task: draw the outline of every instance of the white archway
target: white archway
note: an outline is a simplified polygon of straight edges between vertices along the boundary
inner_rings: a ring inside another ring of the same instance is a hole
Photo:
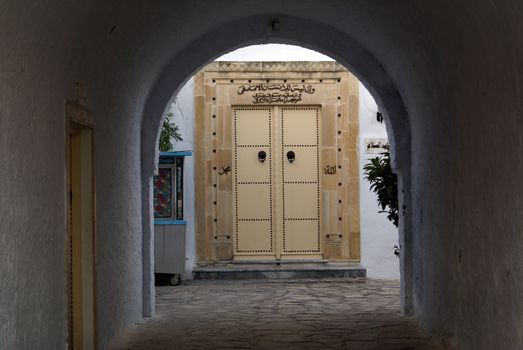
[[[154,313],[154,275],[152,259],[152,234],[151,181],[157,157],[157,141],[165,108],[172,97],[193,73],[216,57],[232,49],[249,44],[273,42],[295,44],[328,54],[350,69],[371,90],[386,118],[388,131],[390,135],[394,167],[400,178],[402,198],[400,198],[401,205],[409,208],[410,194],[410,133],[407,114],[402,99],[391,78],[376,59],[357,41],[329,26],[318,22],[284,16],[257,16],[230,22],[190,43],[176,56],[172,58],[157,79],[146,103],[142,125],[142,173],[143,219],[144,315],[148,316]],[[400,221],[400,242],[402,250],[401,262],[402,306],[405,313],[412,312],[411,298],[412,290],[411,281],[412,267],[409,218],[404,216]],[[238,31],[238,27],[252,29],[248,31]],[[218,32],[220,40],[215,39]]]

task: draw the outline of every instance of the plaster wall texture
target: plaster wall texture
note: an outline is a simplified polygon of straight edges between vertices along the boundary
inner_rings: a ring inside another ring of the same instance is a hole
[[[523,215],[523,158],[523,101],[521,88],[523,80],[523,3],[506,0],[370,1],[265,0],[262,7],[258,1],[154,1],[80,1],[50,0],[45,3],[15,0],[4,0],[0,6],[0,101],[0,194],[0,284],[0,349],[56,349],[65,347],[65,237],[64,99],[76,99],[75,82],[80,82],[82,98],[96,116],[97,234],[97,325],[99,349],[105,347],[114,334],[154,311],[152,256],[151,181],[160,122],[171,96],[201,67],[219,55],[238,47],[263,42],[295,43],[326,53],[353,71],[375,97],[386,118],[394,153],[394,164],[401,178],[405,211],[400,224],[403,305],[431,332],[441,336],[460,349],[519,349],[523,347],[523,279]],[[37,165],[39,176],[25,176]],[[118,183],[112,178],[122,175]]]
[[[359,91],[360,100],[359,107],[360,127],[359,146],[360,190],[360,196],[362,264],[367,270],[367,277],[382,279],[400,279],[399,259],[393,253],[393,247],[398,244],[398,230],[387,218],[385,213],[379,213],[381,209],[377,202],[377,195],[370,190],[370,183],[364,179],[364,173],[363,166],[368,163],[370,159],[379,155],[377,154],[366,154],[365,138],[387,138],[385,124],[379,123],[376,119],[377,105],[368,90],[360,82]]]
[[[29,12],[22,2],[3,2],[0,6],[0,110],[0,349],[28,349],[32,348],[57,349],[64,347],[65,323],[64,317],[66,310],[65,281],[65,168],[64,99],[68,97],[71,89],[64,76],[64,68],[67,63],[66,51],[74,32],[65,32],[56,27],[50,28],[36,13],[46,13],[46,4],[33,2]],[[74,19],[69,16],[71,6],[65,2],[57,2],[61,5],[51,16],[66,26],[73,27]]]

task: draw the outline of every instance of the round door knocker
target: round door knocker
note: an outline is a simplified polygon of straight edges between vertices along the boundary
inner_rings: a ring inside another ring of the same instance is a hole
[[[287,154],[287,158],[290,163],[293,163],[295,160],[295,152],[293,151],[288,151]]]
[[[267,155],[265,151],[259,151],[258,154],[258,160],[262,163],[264,163],[266,159]]]

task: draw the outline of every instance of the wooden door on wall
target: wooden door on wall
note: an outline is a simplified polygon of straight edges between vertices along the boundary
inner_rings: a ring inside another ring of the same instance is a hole
[[[70,303],[69,322],[68,348],[74,350],[91,350],[96,348],[95,339],[95,292],[94,287],[95,275],[94,266],[95,262],[94,211],[94,193],[93,152],[93,132],[91,128],[72,123],[70,127],[69,142],[68,179],[69,185],[69,251],[69,299]]]
[[[233,201],[234,239],[234,254],[236,260],[314,259],[322,259],[320,234],[319,117],[320,107],[253,107],[233,107],[234,189]]]

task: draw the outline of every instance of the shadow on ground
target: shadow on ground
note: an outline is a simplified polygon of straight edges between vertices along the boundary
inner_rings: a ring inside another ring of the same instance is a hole
[[[199,281],[185,282],[176,287],[157,286],[157,317],[144,320],[117,339],[110,348],[114,350],[128,349],[137,350],[182,349],[339,349],[364,350],[368,349],[401,350],[438,350],[442,349],[419,329],[413,319],[401,316],[399,305],[399,282],[361,279],[333,279],[329,280],[265,280],[243,281]]]

